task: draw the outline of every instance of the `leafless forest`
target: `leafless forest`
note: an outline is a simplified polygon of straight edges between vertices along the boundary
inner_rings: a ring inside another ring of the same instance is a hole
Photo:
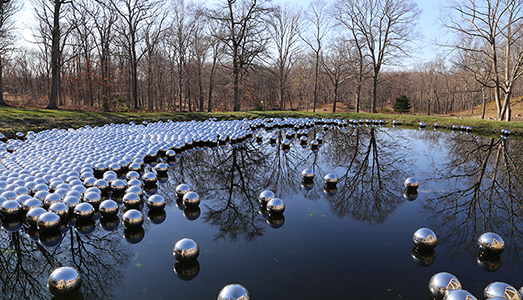
[[[420,9],[412,0],[337,0],[330,2],[314,0],[304,7],[288,4],[281,5],[265,0],[218,0],[208,4],[194,0],[31,0],[35,21],[32,28],[36,44],[28,46],[21,43],[15,33],[21,21],[19,12],[23,3],[19,0],[0,0],[0,105],[5,104],[4,96],[25,103],[42,103],[49,108],[65,107],[78,109],[124,111],[140,110],[163,111],[319,110],[322,104],[331,104],[333,112],[341,104],[352,111],[388,111],[397,96],[406,95],[411,99],[412,112],[426,114],[447,114],[456,111],[471,110],[477,105],[495,101],[499,119],[510,120],[510,99],[523,94],[520,80],[523,70],[523,0],[450,0],[441,18],[443,27],[454,35],[436,59],[405,68],[401,63],[414,53],[420,38]]]

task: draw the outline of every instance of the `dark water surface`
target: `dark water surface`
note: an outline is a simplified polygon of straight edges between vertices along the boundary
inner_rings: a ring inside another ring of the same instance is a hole
[[[157,193],[169,201],[164,214],[150,214],[146,207],[142,210],[147,216],[143,232],[125,232],[121,222],[115,230],[104,230],[99,218],[92,233],[82,234],[73,227],[66,231],[59,245],[52,247],[46,246],[23,227],[15,232],[0,229],[0,283],[3,299],[51,299],[46,287],[48,275],[57,267],[66,265],[75,266],[83,275],[82,293],[74,299],[215,299],[223,286],[230,283],[240,283],[248,289],[253,299],[430,299],[428,284],[431,275],[444,271],[456,274],[463,287],[482,300],[484,287],[494,281],[507,282],[518,289],[523,285],[522,238],[523,145],[520,141],[496,139],[442,132],[363,127],[332,130],[324,134],[324,146],[316,153],[294,141],[290,151],[285,154],[279,146],[270,146],[267,134],[262,145],[251,140],[235,148],[197,150],[184,155],[169,169],[167,181],[159,184]],[[476,240],[483,232],[496,232],[505,240],[506,248],[502,255],[486,261],[478,256]],[[186,236],[199,243],[200,253],[197,263],[183,267],[176,266],[172,251],[175,243]],[[438,236],[438,245],[433,253],[416,254],[413,250],[412,235],[420,227],[430,227]],[[265,189],[271,190],[287,204],[283,217],[270,217],[261,210],[257,197]],[[202,197],[199,210],[188,210],[176,203],[175,187],[184,182]],[[404,197],[403,181],[411,175],[419,180],[418,196]],[[339,178],[336,191],[324,191],[323,176],[333,171]],[[315,171],[314,186],[302,188],[300,172],[307,167]],[[311,130],[309,140],[316,134]]]

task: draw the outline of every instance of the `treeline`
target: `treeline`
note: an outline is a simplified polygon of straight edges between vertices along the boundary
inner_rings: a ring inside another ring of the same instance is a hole
[[[450,53],[405,71],[400,67],[420,39],[418,23],[421,11],[412,0],[338,0],[332,3],[316,0],[304,7],[288,4],[280,5],[264,0],[220,0],[211,5],[189,0],[105,0],[87,1],[65,0],[31,0],[36,21],[33,31],[37,47],[19,46],[13,34],[21,2],[14,0],[2,0],[0,4],[0,69],[2,73],[0,84],[5,94],[24,103],[29,99],[51,108],[59,107],[104,110],[200,111],[279,110],[317,110],[321,104],[332,104],[332,112],[341,102],[352,110],[374,112],[390,109],[396,97],[404,94],[410,98],[413,112],[429,114],[471,110],[477,105],[496,101],[499,119],[510,119],[510,97],[523,94],[520,82],[523,56],[521,1],[476,1],[476,6],[461,6],[462,1],[453,1],[447,9],[445,26],[455,33],[456,39],[449,45]]]

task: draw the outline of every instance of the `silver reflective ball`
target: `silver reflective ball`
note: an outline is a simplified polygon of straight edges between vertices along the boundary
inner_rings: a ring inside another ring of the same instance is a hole
[[[185,194],[182,199],[185,206],[198,206],[200,203],[200,198],[198,194],[192,191]]]
[[[465,290],[459,289],[454,289],[456,290],[451,290],[447,292],[443,299],[446,300],[477,300],[477,298],[469,292]]]
[[[479,237],[477,242],[480,250],[481,251],[497,254],[501,254],[504,250],[505,244],[502,238],[498,235],[494,233],[489,232],[483,234]]]
[[[259,198],[258,198],[260,202],[262,202],[266,203],[272,199],[275,198],[275,194],[271,191],[269,190],[265,190],[260,193]]]
[[[143,182],[141,180],[137,179],[131,179],[127,181],[127,185],[128,187],[132,186],[136,186],[141,187],[143,186]]]
[[[146,184],[152,184],[156,183],[157,179],[156,173],[148,172],[142,175],[142,181]]]
[[[38,207],[43,207],[43,203],[39,200],[34,198],[28,198],[23,204],[23,208],[25,212],[28,212],[30,209]]]
[[[141,197],[137,194],[132,192],[128,193],[127,193],[124,195],[122,200],[124,205],[128,207],[139,207],[142,203]]]
[[[267,210],[269,213],[270,214],[283,214],[283,213],[285,210],[285,204],[281,199],[277,198],[273,198],[267,202]]]
[[[250,300],[250,295],[246,288],[239,284],[229,284],[224,287],[220,292],[217,299],[220,300]]]
[[[131,209],[124,213],[124,214],[122,218],[123,223],[126,228],[134,228],[139,227],[143,224],[144,220],[144,218],[142,214],[139,210],[133,209]]]
[[[510,285],[506,283],[500,282],[491,282],[484,290],[484,295],[485,299],[499,298],[503,299],[512,300],[520,300],[521,298],[517,289]]]
[[[22,206],[18,201],[14,200],[7,200],[2,203],[0,207],[0,211],[3,217],[6,218],[12,218],[17,217],[22,208]]]
[[[404,185],[406,188],[413,189],[417,189],[419,187],[419,183],[418,180],[412,177],[410,177],[405,180]]]
[[[143,191],[141,187],[139,186],[129,186],[126,190],[125,192],[128,193],[135,193],[139,195],[140,196],[144,195],[143,194]]]
[[[81,203],[80,198],[76,196],[70,195],[71,196],[66,196],[63,201],[63,203],[67,205],[71,210],[75,208],[74,207],[80,203]]]
[[[197,243],[193,240],[189,238],[183,238],[176,243],[173,249],[173,255],[175,259],[179,262],[187,262],[194,261],[198,258],[199,254],[199,247]]]
[[[147,206],[151,209],[163,209],[166,205],[165,199],[161,196],[156,194],[147,198],[146,203]]]
[[[94,192],[89,192],[85,194],[84,193],[83,200],[84,202],[89,203],[93,205],[99,204],[102,201],[101,194]]]
[[[310,169],[304,169],[301,173],[302,179],[306,179],[310,180],[314,178],[314,171]]]
[[[178,197],[181,198],[190,191],[190,187],[186,184],[181,184],[177,186],[175,191]]]
[[[45,232],[57,231],[59,229],[60,225],[60,216],[53,212],[47,212],[41,215],[40,215],[37,221],[37,226],[40,231]]]
[[[461,284],[457,278],[453,275],[449,273],[444,272],[440,272],[432,276],[429,282],[429,289],[432,296],[437,299],[442,299],[445,295],[447,291],[461,289]]]
[[[82,283],[82,279],[80,274],[75,268],[69,267],[62,267],[53,271],[49,277],[47,286],[52,295],[58,298],[71,296],[78,292],[80,288]]]
[[[84,220],[92,218],[95,212],[94,206],[89,203],[85,202],[78,204],[74,207],[73,214],[80,220]]]
[[[119,207],[117,202],[113,200],[109,199],[102,201],[99,207],[99,211],[102,216],[103,217],[107,218],[116,216],[119,210]]]
[[[39,217],[43,214],[47,212],[46,210],[41,207],[37,207],[29,210],[26,215],[26,220],[29,225],[33,227],[37,227],[37,222]]]
[[[140,178],[140,174],[138,172],[134,171],[129,171],[126,175],[126,179],[129,180],[134,179],[138,179]]]
[[[167,172],[168,168],[168,166],[164,163],[160,163],[158,164],[153,168],[155,169],[157,173],[163,173]]]
[[[65,203],[59,202],[51,205],[48,210],[50,211],[48,212],[53,212],[56,214],[63,220],[66,218],[69,211],[69,208]]]
[[[336,184],[338,181],[338,176],[332,173],[329,173],[324,176],[324,183],[327,184]]]
[[[112,191],[116,193],[123,193],[127,187],[125,182],[123,180],[117,179],[112,182],[110,186]]]
[[[427,228],[421,228],[417,230],[416,230],[414,234],[413,235],[413,242],[416,247],[427,249],[433,249],[436,247],[437,243],[437,237],[435,233],[431,230]]]

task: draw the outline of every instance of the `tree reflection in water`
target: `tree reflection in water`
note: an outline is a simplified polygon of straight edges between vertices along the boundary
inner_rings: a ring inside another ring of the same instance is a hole
[[[118,231],[106,232],[99,228],[89,235],[79,234],[72,225],[63,236],[59,244],[54,247],[46,247],[38,242],[38,236],[35,230],[24,228],[11,233],[0,231],[0,280],[2,296],[6,299],[49,299],[50,295],[46,287],[47,279],[53,270],[61,266],[72,266],[78,269],[82,276],[83,283],[80,294],[75,295],[75,299],[107,299],[114,298],[112,294],[116,288],[121,286],[124,275],[124,269],[132,255],[131,248],[121,237]],[[50,236],[44,237],[40,236],[40,241],[45,242],[57,237]]]
[[[438,191],[435,197],[427,201],[424,208],[444,244],[453,251],[453,256],[458,256],[465,253],[472,254],[477,252],[477,237],[486,232],[494,232],[500,235],[505,241],[506,249],[503,255],[513,265],[521,264],[521,254],[523,242],[523,221],[521,215],[522,209],[523,171],[520,166],[522,155],[522,143],[503,139],[485,138],[476,136],[455,134],[450,136],[446,135],[439,135],[448,146],[448,157],[440,164],[434,163],[436,179],[445,185],[444,191]]]

